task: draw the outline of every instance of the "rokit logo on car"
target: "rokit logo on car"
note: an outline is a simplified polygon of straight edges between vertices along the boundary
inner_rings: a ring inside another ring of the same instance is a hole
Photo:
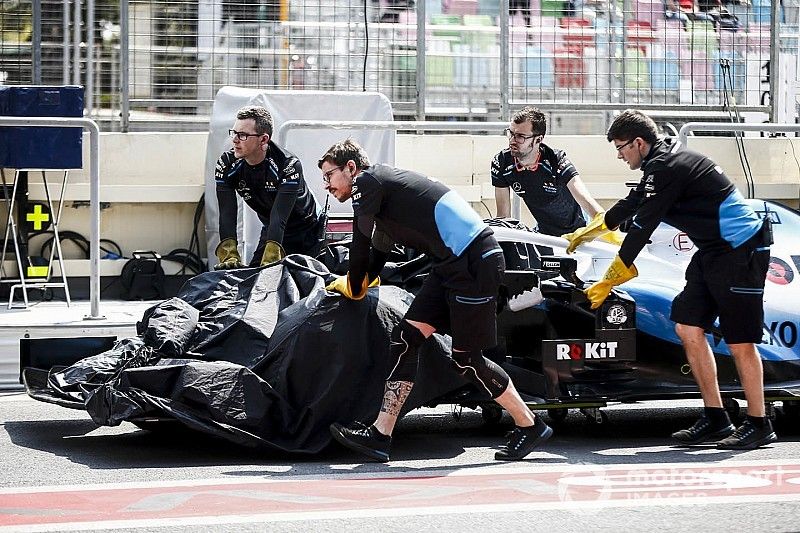
[[[604,359],[609,359],[616,358],[616,351],[618,344],[615,340],[607,342],[564,343],[556,343],[556,360]]]

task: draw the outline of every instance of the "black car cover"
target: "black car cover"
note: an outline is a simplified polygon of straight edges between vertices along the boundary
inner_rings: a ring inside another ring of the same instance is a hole
[[[316,453],[330,442],[328,427],[332,422],[373,421],[380,406],[385,378],[390,372],[389,335],[414,297],[398,287],[384,286],[370,290],[365,299],[355,302],[323,288],[333,278],[322,263],[304,256],[290,255],[280,263],[266,267],[203,273],[189,280],[176,296],[149,309],[137,327],[139,337],[119,340],[111,350],[48,373],[27,368],[24,373],[28,394],[37,399],[88,411],[95,423],[114,426],[124,421],[140,423],[153,419],[175,419],[188,426],[244,445],[264,445],[286,451]],[[417,380],[403,412],[428,403],[468,383],[451,364],[449,338],[435,334],[422,348]]]

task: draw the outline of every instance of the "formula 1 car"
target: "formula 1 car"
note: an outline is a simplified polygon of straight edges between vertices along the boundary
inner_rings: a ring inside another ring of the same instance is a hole
[[[112,349],[60,369],[24,369],[27,392],[36,399],[87,411],[97,424],[114,425],[126,420],[151,430],[171,421],[245,445],[264,445],[284,451],[316,453],[329,444],[329,423],[374,417],[390,363],[388,341],[390,328],[399,321],[429,267],[428,259],[408,252],[381,273],[384,284],[356,303],[324,290],[333,272],[346,271],[344,246],[330,246],[326,263],[296,255],[270,267],[204,273],[190,280],[177,297],[150,308],[139,325],[139,337],[118,341]],[[596,424],[607,420],[600,408],[611,402],[700,397],[669,315],[671,301],[683,286],[684,265],[693,246],[685,235],[662,226],[636,261],[639,277],[613,290],[599,310],[592,310],[582,291],[586,284],[601,277],[618,249],[606,243],[587,243],[567,257],[564,240],[505,223],[493,225],[508,266],[499,297],[498,346],[485,354],[503,366],[532,410],[547,410],[552,420],[565,419],[568,409],[577,408]],[[800,356],[797,344],[797,293],[793,267],[800,266],[798,239],[800,214],[777,205],[758,203],[761,214],[772,218],[776,241],[765,296],[764,344],[760,345],[768,401],[782,400],[784,413],[797,415],[800,396]],[[424,346],[417,381],[405,408],[446,403],[481,408],[485,420],[496,421],[502,414],[498,406],[460,375],[449,361],[449,339],[439,336]],[[710,336],[728,409],[735,412],[742,394],[728,348],[714,330]]]
[[[579,408],[592,420],[601,424],[606,419],[599,408],[611,402],[700,397],[670,316],[671,301],[683,288],[685,267],[695,248],[686,235],[663,223],[636,261],[640,276],[616,289],[598,311],[591,311],[581,289],[601,277],[618,251],[615,246],[598,241],[580,246],[574,255],[565,256],[566,240],[512,227],[494,227],[495,235],[506,253],[509,293],[530,291],[516,281],[526,270],[540,277],[536,304],[515,312],[512,305],[506,306],[498,316],[499,345],[493,358],[507,370],[532,409],[547,409],[552,419],[564,419],[569,408]],[[775,400],[782,400],[784,415],[800,415],[800,344],[798,340],[800,313],[796,305],[800,291],[794,278],[800,262],[800,214],[781,205],[757,200],[749,200],[760,216],[772,218],[775,240],[765,292],[765,318],[763,343],[758,347],[763,361],[766,396],[769,408]],[[730,414],[738,415],[738,399],[745,399],[730,352],[716,328],[707,333],[718,365],[719,381]],[[473,402],[484,407],[484,417],[492,421],[501,414],[488,403]],[[560,276],[551,278],[553,268]]]

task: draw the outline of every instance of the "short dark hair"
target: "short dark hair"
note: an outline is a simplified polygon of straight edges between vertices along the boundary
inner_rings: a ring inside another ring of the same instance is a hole
[[[370,166],[370,161],[365,151],[360,145],[350,138],[348,138],[331,146],[318,161],[318,167],[322,168],[323,163],[327,160],[338,166],[344,166],[349,160],[353,160],[359,170]]]
[[[237,111],[236,118],[240,120],[253,119],[255,123],[256,133],[260,135],[267,134],[271,137],[273,132],[273,120],[269,111],[265,108],[261,106],[244,106]]]
[[[658,138],[658,129],[656,123],[651,118],[640,111],[633,109],[627,109],[615,118],[607,133],[607,140],[629,141],[639,137],[649,144],[653,144],[657,142]]]
[[[521,124],[527,121],[531,122],[532,126],[532,133],[535,135],[546,135],[546,117],[542,111],[535,107],[531,106],[526,106],[515,112],[512,117],[512,121],[516,124]]]

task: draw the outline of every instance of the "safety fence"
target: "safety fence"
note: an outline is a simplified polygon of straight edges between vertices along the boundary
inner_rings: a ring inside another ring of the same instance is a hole
[[[636,105],[676,113],[727,113],[735,103],[739,111],[771,111],[769,66],[786,57],[781,75],[797,81],[798,0],[788,0],[774,6],[766,0],[714,1],[650,0],[422,0],[312,0],[292,3],[288,0],[7,0],[0,1],[0,84],[84,84],[87,114],[108,129],[205,129],[215,93],[223,85],[282,90],[364,90],[385,93],[400,119],[504,120],[513,109],[529,102],[559,114],[561,120],[574,120],[575,133],[596,133],[592,117],[603,127],[606,111]]]

